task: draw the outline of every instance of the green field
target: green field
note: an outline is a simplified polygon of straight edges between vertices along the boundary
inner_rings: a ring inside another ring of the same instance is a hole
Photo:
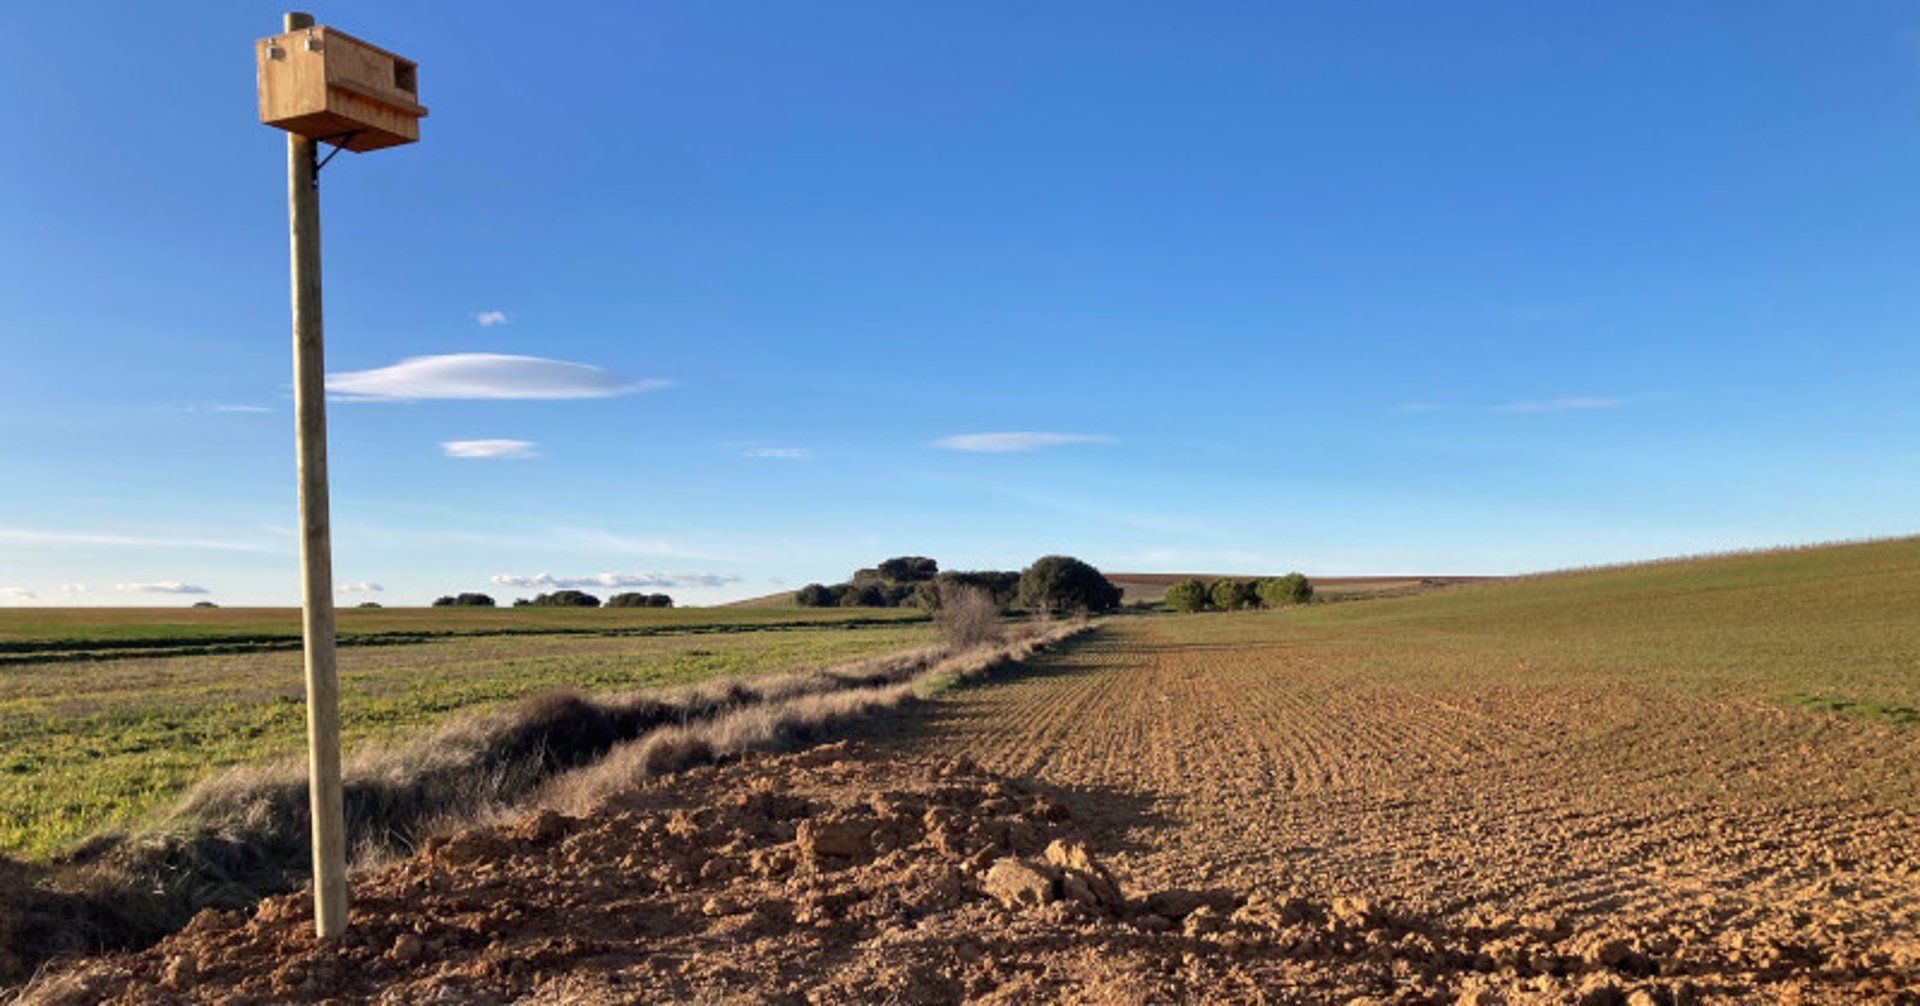
[[[340,608],[337,630],[343,643],[406,641],[429,636],[489,634],[628,633],[744,629],[770,625],[801,625],[924,618],[917,609],[685,608],[475,608]],[[299,643],[300,613],[298,608],[223,608],[205,609],[173,608],[0,608],[0,656],[90,649]]]
[[[16,644],[48,648],[9,655],[16,662],[0,665],[0,853],[36,858],[52,856],[93,832],[139,821],[217,767],[297,752],[304,739],[301,656],[297,648],[231,653],[205,652],[207,642],[257,636],[298,641],[295,612],[269,609],[0,611],[0,632]],[[342,639],[381,633],[388,645],[343,647],[339,658],[348,753],[437,723],[458,711],[490,706],[560,685],[595,690],[674,685],[719,675],[746,675],[842,661],[918,645],[934,638],[926,622],[874,620],[869,613],[694,609],[385,609],[342,612]],[[89,657],[99,640],[132,639],[167,644],[152,654],[113,648]]]
[[[1687,693],[1740,695],[1790,706],[1818,705],[1821,699],[1866,716],[1920,706],[1920,537],[1636,565],[1451,587],[1421,596],[1312,607],[1288,615],[1300,641],[1367,647],[1370,665],[1385,673],[1402,667],[1406,676],[1468,675],[1479,684],[1585,679],[1596,685],[1658,683]]]

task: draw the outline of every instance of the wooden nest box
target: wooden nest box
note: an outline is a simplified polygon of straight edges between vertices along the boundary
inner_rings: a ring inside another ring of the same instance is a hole
[[[291,31],[255,42],[260,122],[318,141],[324,141],[358,153],[418,141],[418,121],[428,110],[417,102],[417,64],[325,25]]]

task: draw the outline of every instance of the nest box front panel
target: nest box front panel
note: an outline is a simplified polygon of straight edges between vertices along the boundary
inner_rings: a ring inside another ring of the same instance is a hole
[[[315,140],[324,140],[357,152],[415,142],[419,139],[418,121],[428,110],[417,102],[417,67],[413,62],[334,29],[317,26],[263,39],[255,43],[261,122]]]

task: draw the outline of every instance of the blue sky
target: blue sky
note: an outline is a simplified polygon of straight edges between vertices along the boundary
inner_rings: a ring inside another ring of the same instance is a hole
[[[509,597],[603,575],[701,603],[829,579],[893,553],[931,554],[950,567],[1014,567],[1053,551],[1122,571],[1500,573],[1758,545],[1913,532],[1919,511],[1920,13],[1902,3],[772,4],[336,4],[312,8],[321,20],[418,59],[427,118],[421,144],[334,160],[323,180],[328,369],[342,375],[331,417],[340,602],[415,603],[462,588]],[[0,603],[290,603],[297,599],[282,135],[255,122],[251,41],[278,29],[274,8],[208,1],[148,10],[78,2],[0,7],[0,356]]]

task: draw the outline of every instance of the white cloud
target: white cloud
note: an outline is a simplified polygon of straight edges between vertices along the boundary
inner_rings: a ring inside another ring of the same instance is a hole
[[[494,575],[490,581],[501,586],[534,588],[635,587],[679,587],[684,586],[717,587],[737,582],[738,576],[704,573],[604,573],[582,576],[556,576],[544,572],[529,576],[509,574]]]
[[[743,456],[751,458],[799,460],[812,458],[812,450],[807,448],[768,447],[747,449],[743,452]]]
[[[492,327],[506,324],[511,320],[506,312],[497,310],[486,310],[478,312],[474,315],[475,321],[482,327]]]
[[[1087,443],[1111,443],[1115,439],[1106,435],[1056,432],[1028,432],[996,432],[953,435],[934,441],[934,446],[957,451],[991,453],[1022,452],[1053,446]]]
[[[35,593],[24,588],[14,587],[0,587],[0,599],[21,600],[31,600],[38,597]]]
[[[90,593],[90,589],[85,583],[70,583],[62,584],[60,588],[63,594],[76,595]]]
[[[1626,404],[1626,399],[1610,396],[1569,396],[1547,399],[1512,402],[1492,407],[1490,411],[1512,413],[1544,413],[1618,408]]]
[[[226,540],[101,533],[13,527],[0,527],[0,543],[24,545],[65,545],[197,549],[281,554],[289,551],[288,547]]]
[[[379,583],[370,581],[347,581],[337,585],[338,591],[342,593],[368,593],[384,591],[384,587]]]
[[[536,442],[510,439],[447,440],[441,444],[444,455],[453,458],[482,459],[528,459],[538,457]]]
[[[161,581],[141,583],[118,583],[116,589],[127,592],[177,594],[205,594],[210,593],[206,588],[177,581]]]
[[[590,365],[536,357],[486,353],[462,353],[409,358],[391,366],[369,370],[328,374],[327,390],[348,400],[402,401],[424,399],[576,399],[608,397],[666,387],[670,382],[660,379],[634,379]]]

